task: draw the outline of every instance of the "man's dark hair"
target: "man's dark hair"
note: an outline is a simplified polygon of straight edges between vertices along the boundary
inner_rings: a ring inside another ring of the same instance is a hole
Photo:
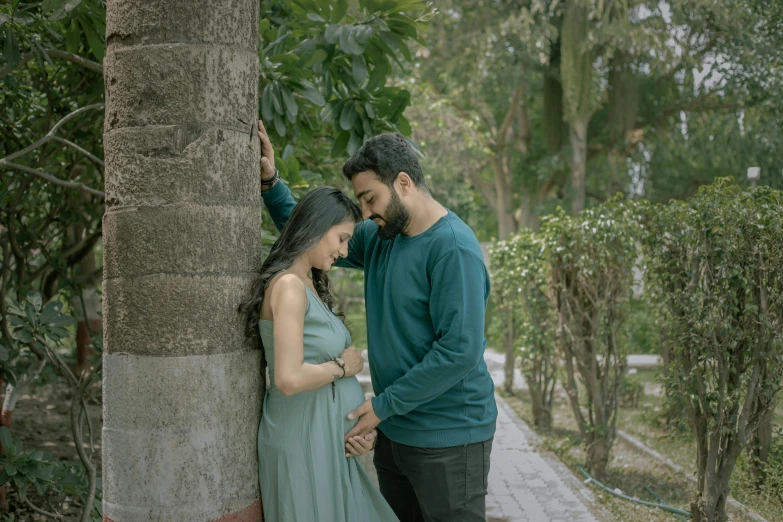
[[[406,172],[417,187],[426,189],[426,183],[416,154],[411,146],[400,133],[384,133],[376,136],[367,141],[343,166],[343,173],[349,181],[358,173],[370,170],[374,172],[380,181],[391,187],[400,172]]]

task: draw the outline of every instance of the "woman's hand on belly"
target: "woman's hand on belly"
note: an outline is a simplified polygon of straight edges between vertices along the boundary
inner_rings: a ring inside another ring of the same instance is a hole
[[[346,447],[346,458],[361,456],[365,455],[374,448],[377,437],[377,431],[375,430],[363,437],[357,436],[349,438],[345,445]]]

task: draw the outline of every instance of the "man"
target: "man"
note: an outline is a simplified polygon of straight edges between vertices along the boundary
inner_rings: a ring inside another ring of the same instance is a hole
[[[381,492],[401,521],[484,522],[490,454],[497,412],[492,381],[484,362],[484,317],[490,286],[479,243],[469,226],[431,197],[415,152],[400,134],[382,134],[366,142],[344,165],[343,171],[360,203],[365,221],[357,225],[346,256],[337,265],[364,270],[369,362],[375,396],[348,415],[359,422],[345,436],[366,435],[378,426],[378,440],[374,456]],[[274,168],[274,152],[262,123],[258,124],[262,147],[261,172],[264,201],[277,227],[282,228],[296,203]]]

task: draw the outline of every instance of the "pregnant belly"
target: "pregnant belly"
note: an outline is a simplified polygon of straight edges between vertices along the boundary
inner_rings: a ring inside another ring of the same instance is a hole
[[[335,391],[337,402],[340,406],[339,410],[343,419],[346,433],[356,424],[357,420],[348,420],[347,415],[352,411],[363,403],[365,399],[364,393],[361,386],[356,377],[347,377],[347,378],[337,381]]]

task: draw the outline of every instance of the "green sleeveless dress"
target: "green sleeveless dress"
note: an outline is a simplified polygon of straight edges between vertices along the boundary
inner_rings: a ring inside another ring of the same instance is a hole
[[[344,378],[331,385],[285,397],[274,386],[274,355],[273,322],[262,320],[259,325],[272,385],[265,395],[258,440],[259,479],[265,522],[374,522],[399,521],[356,457],[345,458],[344,434],[357,422],[347,420],[347,414],[365,401],[363,390],[355,377]],[[307,292],[307,306],[304,324],[304,362],[312,364],[324,363],[340,355],[351,343],[350,335],[340,319],[328,310],[308,287]]]

